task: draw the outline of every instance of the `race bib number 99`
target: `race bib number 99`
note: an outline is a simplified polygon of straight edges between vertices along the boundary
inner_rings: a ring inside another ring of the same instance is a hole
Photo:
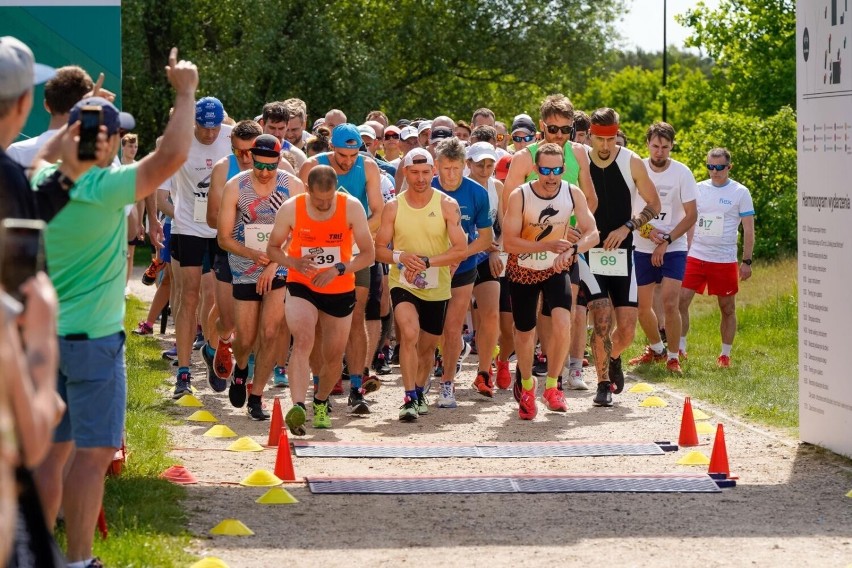
[[[269,239],[273,225],[271,224],[249,224],[244,226],[245,242],[245,246],[255,251],[265,252],[267,249]]]
[[[617,249],[609,251],[602,248],[593,248],[589,250],[588,259],[589,266],[592,273],[603,276],[628,276],[628,262],[627,257],[628,251],[624,249]]]
[[[340,247],[302,247],[302,257],[314,255],[313,263],[320,267],[329,267],[341,261],[341,251]]]
[[[722,215],[699,215],[696,228],[702,235],[710,237],[721,237],[723,234],[723,225],[724,219]]]

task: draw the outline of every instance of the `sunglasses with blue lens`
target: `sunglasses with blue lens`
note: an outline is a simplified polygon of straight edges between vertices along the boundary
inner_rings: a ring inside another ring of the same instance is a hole
[[[716,165],[707,163],[709,164],[706,164],[707,169],[712,171],[713,170],[719,172],[723,171],[729,167],[729,165],[727,164],[716,164]]]
[[[275,171],[278,167],[278,160],[274,163],[265,163],[254,160],[254,168],[263,171]]]
[[[543,176],[555,175],[558,176],[562,175],[565,170],[564,164],[563,166],[553,167],[552,168],[539,166],[538,167],[539,174]]]
[[[527,142],[527,143],[531,142],[536,139],[535,138],[535,134],[528,134],[530,135],[518,136],[513,135],[512,138],[513,141],[518,143],[523,142]]]

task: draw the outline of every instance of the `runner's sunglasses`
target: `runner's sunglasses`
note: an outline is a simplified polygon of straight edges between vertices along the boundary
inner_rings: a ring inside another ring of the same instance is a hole
[[[563,166],[548,168],[550,167],[546,167],[538,166],[538,170],[540,175],[545,176],[554,175],[558,176],[562,175],[565,170],[564,164]]]
[[[526,142],[528,143],[534,141],[536,137],[535,134],[528,134],[530,135],[518,136],[512,136],[512,140],[519,143],[522,142]]]
[[[278,167],[278,160],[274,163],[265,163],[254,160],[253,163],[255,168],[262,171],[275,171]]]
[[[729,164],[718,164],[716,165],[707,163],[706,166],[708,170],[720,172],[723,171],[728,168]]]
[[[563,134],[565,134],[573,136],[574,130],[574,126],[572,125],[559,126],[555,125],[549,125],[545,124],[546,129],[549,134],[556,134],[560,132]]]

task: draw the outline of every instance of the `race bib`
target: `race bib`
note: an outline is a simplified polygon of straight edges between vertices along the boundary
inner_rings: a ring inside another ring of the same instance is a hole
[[[520,267],[538,271],[546,270],[552,268],[555,260],[558,255],[550,251],[542,251],[544,252],[518,254],[518,263]]]
[[[413,282],[409,282],[406,276],[406,271],[404,267],[400,269],[399,281],[405,286],[409,288],[422,290],[435,288],[438,286],[439,276],[439,267],[431,267],[421,271],[415,275]]]
[[[672,203],[661,203],[661,210],[659,214],[654,217],[654,219],[660,222],[663,226],[667,226],[671,221],[672,207]]]
[[[357,255],[360,253],[360,250],[357,245],[358,244],[353,241],[352,246],[352,256],[356,256]]]
[[[329,267],[341,261],[341,250],[339,246],[335,247],[302,247],[301,252],[302,257],[314,255],[313,263],[322,268]]]
[[[199,223],[207,223],[207,208],[208,200],[207,196],[201,197],[195,195],[193,210],[193,218],[194,222]]]
[[[271,224],[249,224],[244,226],[244,241],[245,246],[253,250],[261,252],[266,252],[270,235],[273,225]]]
[[[628,251],[624,249],[617,249],[609,251],[602,248],[593,248],[588,251],[588,262],[590,269],[593,274],[604,276],[628,276],[628,261],[627,257]]]
[[[716,237],[721,237],[723,234],[723,227],[724,217],[721,215],[718,214],[714,215],[699,215],[696,228],[703,236]]]
[[[499,255],[500,259],[503,264],[503,267],[501,272],[498,277],[505,277],[508,260],[508,253],[502,252],[500,252]]]

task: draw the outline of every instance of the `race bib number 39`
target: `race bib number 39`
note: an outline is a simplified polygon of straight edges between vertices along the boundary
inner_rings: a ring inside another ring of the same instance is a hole
[[[314,255],[313,263],[322,268],[332,266],[341,261],[341,247],[302,247],[302,257]]]
[[[724,219],[722,215],[699,215],[696,228],[702,235],[712,237],[721,237],[723,234],[723,223]]]
[[[193,213],[193,218],[194,222],[199,223],[207,223],[207,208],[208,200],[207,196],[202,197],[196,196],[194,200]]]
[[[552,268],[557,255],[550,251],[545,251],[543,252],[518,254],[518,263],[520,267],[538,271],[546,270]]]
[[[267,250],[268,243],[273,224],[249,224],[244,226],[245,240],[245,246],[253,250],[264,252]]]
[[[628,261],[627,257],[628,251],[624,249],[617,249],[609,251],[602,248],[591,248],[588,253],[588,261],[591,272],[598,275],[605,276],[628,276]]]
[[[409,281],[406,276],[406,271],[403,266],[400,270],[399,280],[403,285],[413,289],[430,289],[438,287],[439,275],[439,267],[431,267],[415,274],[413,281]]]

